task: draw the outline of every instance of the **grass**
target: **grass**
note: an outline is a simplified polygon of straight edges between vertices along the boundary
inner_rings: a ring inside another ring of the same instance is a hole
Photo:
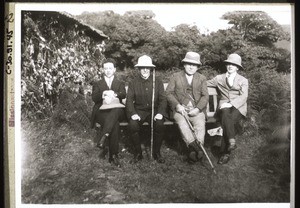
[[[128,163],[132,156],[127,150],[120,153],[122,167],[118,168],[110,164],[107,159],[103,160],[98,158],[98,150],[95,146],[94,139],[96,130],[73,128],[66,124],[53,128],[50,121],[46,120],[42,122],[31,122],[22,120],[22,202],[26,204],[101,204],[108,203],[112,204],[145,203],[203,203],[256,202],[289,202],[289,183],[282,184],[281,174],[262,164],[268,157],[261,155],[261,147],[267,143],[263,135],[249,134],[238,136],[238,149],[232,154],[232,158],[227,165],[217,165],[217,159],[210,150],[210,141],[205,146],[217,172],[216,176],[212,171],[208,162],[205,158],[202,165],[199,161],[192,165],[187,163],[182,155],[177,152],[174,145],[170,145],[176,138],[171,130],[167,132],[168,136],[162,148],[162,155],[166,160],[166,164],[159,164],[154,161],[145,159],[141,162],[133,165]],[[121,141],[120,148],[125,145]],[[206,141],[213,138],[206,138]]]

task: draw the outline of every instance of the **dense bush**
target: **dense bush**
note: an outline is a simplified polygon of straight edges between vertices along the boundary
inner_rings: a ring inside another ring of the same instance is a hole
[[[250,82],[249,85],[249,101],[248,101],[251,113],[255,115],[257,124],[261,129],[274,129],[274,127],[282,125],[290,124],[291,120],[291,80],[290,75],[288,75],[271,70],[257,69],[247,73]]]
[[[68,123],[71,127],[84,129],[88,129],[90,126],[90,120],[91,110],[92,106],[89,99],[86,99],[88,95],[84,97],[83,91],[80,86],[71,85],[62,90],[59,96],[59,101],[55,108],[51,117],[52,122],[53,126],[59,127],[63,124]]]
[[[98,79],[100,66],[103,59],[102,51],[104,50],[104,44],[100,41],[96,40],[85,34],[85,31],[81,28],[79,23],[75,21],[66,21],[60,13],[35,12],[22,12],[22,68],[21,72],[22,86],[22,104],[23,116],[31,118],[38,118],[51,116],[53,109],[57,103],[61,92],[69,83],[76,82],[84,85],[89,84],[95,79]]]

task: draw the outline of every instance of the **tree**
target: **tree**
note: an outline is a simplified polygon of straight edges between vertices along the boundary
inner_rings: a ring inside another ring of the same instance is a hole
[[[223,15],[221,19],[228,20],[228,24],[233,24],[233,29],[238,30],[241,34],[244,40],[249,41],[255,42],[263,45],[270,46],[279,40],[288,39],[288,35],[278,23],[270,17],[267,13],[263,12],[251,11],[236,11],[234,12],[229,12]]]
[[[162,50],[161,47],[162,40],[166,33],[165,29],[154,20],[152,19],[156,15],[151,11],[128,11],[122,16],[111,11],[107,11],[105,12],[93,13],[89,16],[88,14],[84,14],[79,17],[89,24],[93,25],[96,28],[101,29],[104,33],[109,35],[111,41],[107,41],[106,51],[103,53],[108,57],[115,58],[120,69],[132,68],[136,62],[138,57],[144,54],[150,55],[155,61],[158,60],[157,52]]]
[[[284,32],[283,28],[279,25],[264,12],[257,12],[239,11],[227,13],[221,18],[228,20],[228,23],[234,25],[232,27],[226,30],[220,30],[211,34],[203,39],[203,45],[202,47],[204,63],[214,68],[219,69],[221,68],[224,59],[226,59],[227,55],[231,53],[237,53],[242,56],[244,65],[246,70],[252,70],[256,68],[273,69],[287,72],[289,63],[290,56],[288,51],[283,52],[284,50],[280,49],[275,46],[276,41],[283,39],[289,39],[288,34]]]

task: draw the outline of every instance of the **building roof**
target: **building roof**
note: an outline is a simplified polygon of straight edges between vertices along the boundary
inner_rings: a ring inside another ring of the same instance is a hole
[[[79,27],[83,27],[81,28],[85,30],[85,31],[88,36],[91,36],[97,39],[109,39],[109,37],[102,32],[102,31],[95,28],[77,19],[73,16],[70,14],[66,12],[57,12],[65,18],[71,20],[69,21],[73,21],[79,25]]]
[[[87,36],[91,37],[95,40],[98,41],[102,41],[106,39],[108,39],[110,38],[101,31],[77,19],[73,16],[70,14],[66,12],[54,11],[25,11],[31,13],[30,17],[38,21],[41,17],[41,15],[42,15],[48,18],[49,17],[51,17],[57,19],[61,24],[68,25],[77,25],[80,30],[84,31]]]

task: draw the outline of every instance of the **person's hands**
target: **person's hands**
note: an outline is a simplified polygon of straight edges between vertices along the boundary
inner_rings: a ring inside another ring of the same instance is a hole
[[[163,117],[163,115],[159,113],[155,115],[154,120],[156,121],[157,120],[161,120]]]
[[[175,111],[181,114],[183,114],[183,113],[185,110],[184,106],[183,106],[179,104],[178,103],[175,110],[177,110]]]
[[[198,108],[194,108],[190,110],[188,114],[189,116],[193,117],[199,114],[200,112],[200,110]]]
[[[131,119],[134,120],[139,120],[140,122],[141,119],[139,115],[137,114],[135,114],[131,116]]]
[[[231,108],[232,106],[232,104],[230,103],[223,103],[220,108],[220,109],[225,108]]]
[[[116,97],[115,94],[116,93],[112,90],[106,90],[104,91],[103,92],[103,97],[107,96],[112,98]]]

